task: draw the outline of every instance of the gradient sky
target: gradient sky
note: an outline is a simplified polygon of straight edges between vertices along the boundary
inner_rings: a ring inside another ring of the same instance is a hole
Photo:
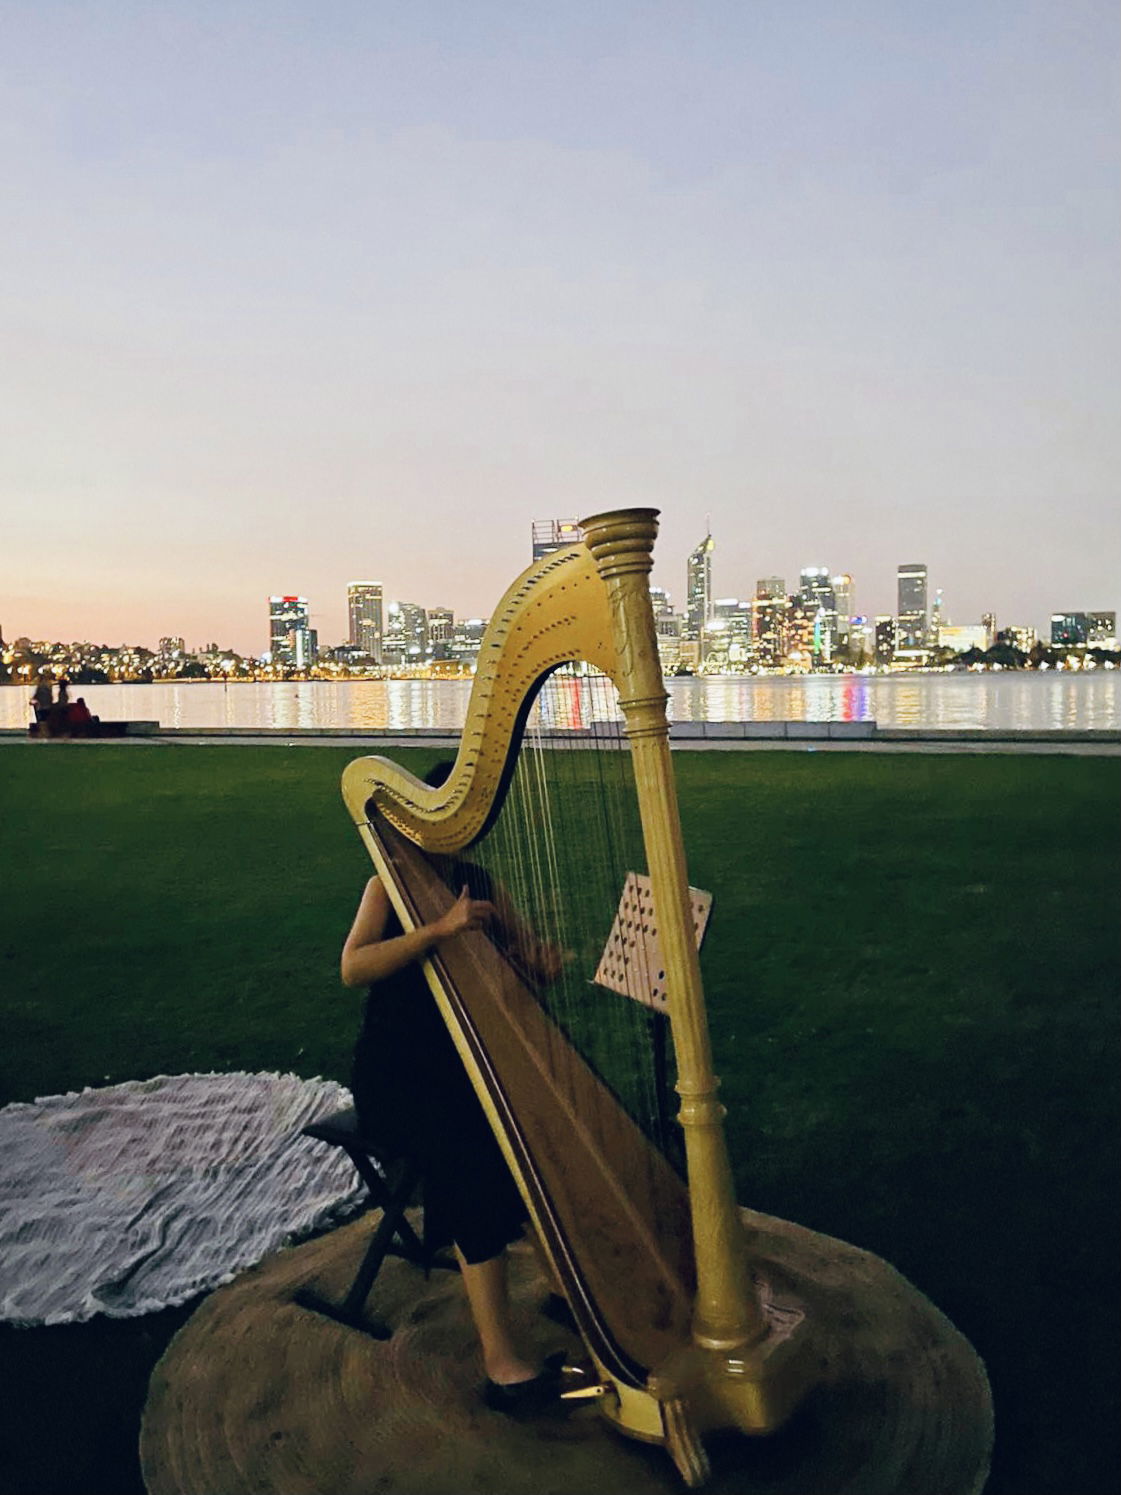
[[[528,558],[530,521],[641,503],[664,511],[655,579],[684,603],[685,556],[712,521],[716,594],[748,596],[757,577],[818,565],[854,573],[859,612],[894,611],[896,565],[925,560],[951,620],[1045,624],[1052,609],[1120,608],[1117,23],[1114,0],[850,3],[845,0],[559,0],[551,6],[475,0],[7,3],[0,8],[0,504],[0,621],[5,635],[154,644],[165,633],[262,652],[269,592],[306,594],[324,645],[345,638],[347,581],[381,580],[388,596],[485,615]]]

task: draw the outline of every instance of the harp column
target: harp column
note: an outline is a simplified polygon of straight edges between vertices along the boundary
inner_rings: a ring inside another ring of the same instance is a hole
[[[666,701],[648,585],[658,511],[638,509],[599,515],[580,522],[607,591],[618,662],[616,676],[632,757],[645,847],[657,916],[678,1069],[677,1081],[686,1154],[697,1279],[693,1337],[698,1348],[731,1357],[766,1338],[768,1327],[750,1282],[745,1237],[736,1202],[723,1125],[725,1109],[718,1099],[689,903],[688,881],[670,753]]]

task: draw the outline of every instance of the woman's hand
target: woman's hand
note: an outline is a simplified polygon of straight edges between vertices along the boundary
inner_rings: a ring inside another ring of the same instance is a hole
[[[391,910],[388,894],[380,879],[374,876],[368,882],[351,930],[344,945],[341,961],[341,978],[346,987],[367,986],[386,979],[414,961],[424,958],[434,947],[467,931],[480,928],[494,916],[495,908],[492,902],[470,898],[468,886],[464,886],[457,901],[438,919],[413,930],[385,939],[384,934]]]
[[[471,898],[468,886],[464,885],[458,898],[451,908],[431,926],[438,941],[453,938],[464,932],[479,929],[495,915],[495,907],[490,901]]]

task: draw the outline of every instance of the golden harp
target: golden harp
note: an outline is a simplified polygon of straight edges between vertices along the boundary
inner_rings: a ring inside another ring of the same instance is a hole
[[[433,789],[385,758],[365,757],[350,764],[342,777],[344,798],[406,929],[435,917],[453,896],[434,863],[477,845],[499,818],[530,709],[545,679],[561,666],[581,660],[613,682],[624,723],[637,812],[657,923],[677,1072],[685,1166],[683,1180],[542,1002],[524,966],[479,932],[445,946],[424,965],[427,979],[516,1179],[605,1391],[600,1407],[611,1422],[631,1436],[664,1444],[687,1484],[700,1485],[708,1471],[703,1435],[720,1427],[761,1434],[779,1427],[807,1389],[813,1371],[800,1315],[771,1314],[753,1284],[748,1240],[737,1208],[711,1057],[669,746],[666,703],[648,584],[658,513],[636,508],[583,520],[584,542],[554,552],[524,572],[505,594],[484,638],[458,757],[446,783]],[[579,838],[571,817],[561,834]]]

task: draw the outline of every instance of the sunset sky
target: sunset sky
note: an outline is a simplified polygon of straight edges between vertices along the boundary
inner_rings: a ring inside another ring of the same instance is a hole
[[[534,4],[455,0],[8,2],[0,12],[0,328],[0,622],[5,636],[154,644],[164,634],[262,652],[269,592],[308,595],[323,645],[345,638],[347,582],[380,580],[388,596],[485,615],[529,556],[530,521],[640,504],[664,511],[656,579],[683,605],[686,554],[712,524],[716,594],[749,596],[757,578],[819,565],[854,574],[859,612],[894,611],[897,564],[924,560],[952,621],[1045,624],[1052,609],[1121,607],[1119,552],[1118,25],[1114,1],[703,0]]]

